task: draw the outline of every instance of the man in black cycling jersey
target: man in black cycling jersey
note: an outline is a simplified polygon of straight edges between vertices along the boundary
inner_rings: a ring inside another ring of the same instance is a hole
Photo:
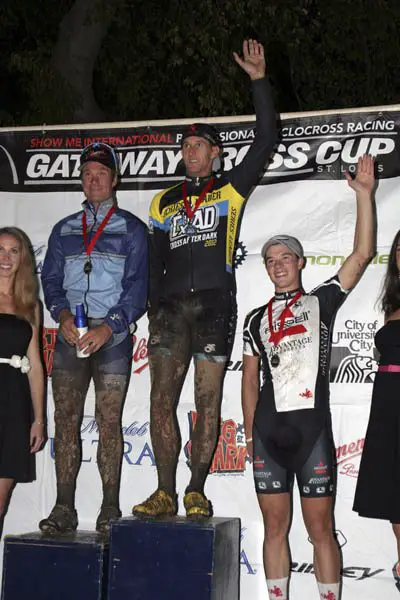
[[[213,161],[221,155],[221,144],[217,131],[210,125],[203,123],[192,124],[184,129],[182,135],[182,154],[187,176],[183,182],[156,195],[150,207],[150,233],[149,352],[151,375],[151,412],[150,429],[158,476],[158,488],[146,501],[133,507],[133,514],[140,516],[174,515],[178,510],[175,479],[180,446],[180,436],[176,413],[181,389],[192,357],[195,365],[195,399],[197,418],[191,441],[191,478],[183,499],[187,516],[210,516],[212,508],[204,493],[204,487],[218,435],[223,375],[234,333],[235,293],[233,257],[241,213],[246,199],[266,165],[276,140],[276,119],[269,85],[265,76],[264,47],[253,39],[243,43],[243,58],[234,53],[235,60],[251,78],[256,116],[256,136],[243,161],[229,172],[212,173]]]
[[[359,159],[355,179],[346,174],[350,186],[357,194],[357,218],[353,251],[335,276],[308,293],[302,290],[300,277],[304,262],[303,248],[297,239],[287,235],[275,235],[264,244],[262,254],[268,275],[275,287],[275,295],[267,304],[250,312],[245,321],[242,390],[242,401],[248,453],[252,456],[255,487],[265,527],[264,562],[269,598],[286,600],[290,563],[287,539],[290,520],[291,493],[295,474],[299,488],[304,522],[314,547],[314,568],[321,599],[339,600],[340,557],[332,526],[332,497],[335,489],[334,466],[334,449],[329,406],[329,366],[332,330],[335,314],[348,292],[356,285],[373,254],[374,224],[372,194],[374,183],[374,164],[372,158],[366,155]],[[259,383],[260,370],[262,377],[261,390]]]

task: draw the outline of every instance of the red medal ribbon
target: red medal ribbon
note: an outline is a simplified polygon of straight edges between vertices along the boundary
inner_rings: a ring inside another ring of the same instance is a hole
[[[302,292],[300,290],[290,301],[284,309],[278,318],[280,320],[279,329],[276,333],[273,328],[272,315],[272,305],[273,299],[270,300],[268,304],[268,319],[269,323],[270,335],[269,341],[273,343],[276,347],[284,336],[283,329],[285,320],[289,312],[292,305],[302,296]]]
[[[85,214],[85,210],[82,215],[82,227],[84,244],[87,256],[88,255],[89,257],[96,243],[115,210],[116,210],[116,206],[114,204],[108,211],[105,216],[103,220],[94,234],[89,244],[88,242],[86,212]]]
[[[192,209],[187,197],[187,182],[186,180],[183,182],[182,189],[183,200],[185,208],[186,213],[189,219],[191,220],[196,212],[203,201],[206,195],[211,188],[214,182],[214,177],[211,177],[201,192],[199,196],[196,201],[194,208]]]

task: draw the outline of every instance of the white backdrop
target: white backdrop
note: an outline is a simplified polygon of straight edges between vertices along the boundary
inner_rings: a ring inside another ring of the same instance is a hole
[[[221,435],[205,491],[213,501],[215,515],[242,518],[241,577],[241,600],[262,600],[267,596],[262,564],[262,524],[253,487],[251,465],[246,461],[240,398],[242,324],[247,311],[267,301],[273,292],[261,262],[260,247],[271,234],[290,233],[302,240],[308,260],[303,279],[305,290],[334,274],[352,247],[355,217],[355,200],[340,171],[353,168],[359,155],[368,150],[378,154],[379,184],[376,195],[378,226],[376,257],[338,314],[333,338],[331,403],[338,462],[338,488],[335,514],[338,538],[343,552],[344,598],[397,598],[391,572],[397,551],[389,523],[359,518],[351,509],[367,420],[374,375],[377,364],[373,336],[384,320],[375,306],[392,240],[400,224],[398,198],[400,159],[396,145],[400,111],[394,107],[363,111],[282,116],[282,139],[268,171],[249,199],[244,216],[237,255],[237,273],[239,317],[235,345],[223,392]],[[51,227],[62,217],[78,210],[83,199],[77,180],[76,162],[89,130],[64,127],[60,129],[0,130],[0,205],[3,225],[15,224],[26,231],[34,244],[39,273]],[[119,204],[147,221],[148,206],[156,190],[177,181],[180,167],[177,122],[98,127],[95,134],[108,140],[118,132],[118,145],[123,167]],[[149,374],[146,345],[147,317],[140,320],[135,340],[133,373],[123,416],[125,444],[121,488],[121,510],[129,516],[132,506],[156,489],[156,474],[149,432]],[[37,458],[37,481],[17,486],[5,521],[4,534],[36,530],[38,521],[49,513],[55,500],[55,480],[52,439],[54,431],[52,394],[49,384],[48,405],[48,442]],[[83,460],[77,487],[77,506],[81,529],[93,529],[101,499],[101,487],[96,465],[97,431],[94,419],[93,388],[88,396],[82,428]],[[317,589],[312,570],[312,549],[303,526],[295,487],[293,524],[290,535],[292,563],[292,598],[317,598]],[[251,117],[233,121],[217,120],[224,136],[227,169],[240,160],[253,133]],[[189,440],[193,403],[193,373],[190,369],[181,397],[179,415],[183,444]],[[56,326],[46,311],[45,357],[50,369]],[[178,469],[180,500],[190,475],[185,448],[181,451]],[[150,131],[163,132],[164,137],[149,139]]]

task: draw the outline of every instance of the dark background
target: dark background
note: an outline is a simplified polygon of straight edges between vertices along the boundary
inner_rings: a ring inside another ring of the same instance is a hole
[[[394,0],[106,0],[2,0],[0,8],[0,73],[1,81],[0,126],[162,119],[185,117],[197,118],[224,115],[251,114],[253,110],[247,75],[233,62],[232,51],[241,51],[243,37],[255,37],[265,44],[269,75],[273,85],[278,112],[319,110],[395,104],[399,102],[400,80],[400,1]]]

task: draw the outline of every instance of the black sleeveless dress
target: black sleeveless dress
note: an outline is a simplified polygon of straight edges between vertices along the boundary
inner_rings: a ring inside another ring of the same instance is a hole
[[[393,523],[400,523],[400,372],[377,372],[375,376],[370,414],[360,466],[353,509],[361,516],[388,520]],[[389,364],[400,365],[400,320],[392,320],[385,324],[377,333],[375,337],[375,344],[380,354],[380,366]]]
[[[18,482],[27,482],[35,479],[35,457],[30,452],[30,431],[32,420],[32,406],[28,376],[17,369],[7,364],[0,364],[0,478],[11,478]],[[15,315],[2,313],[0,317],[0,358],[11,358],[12,355],[25,356],[32,336],[32,328],[28,321]]]

